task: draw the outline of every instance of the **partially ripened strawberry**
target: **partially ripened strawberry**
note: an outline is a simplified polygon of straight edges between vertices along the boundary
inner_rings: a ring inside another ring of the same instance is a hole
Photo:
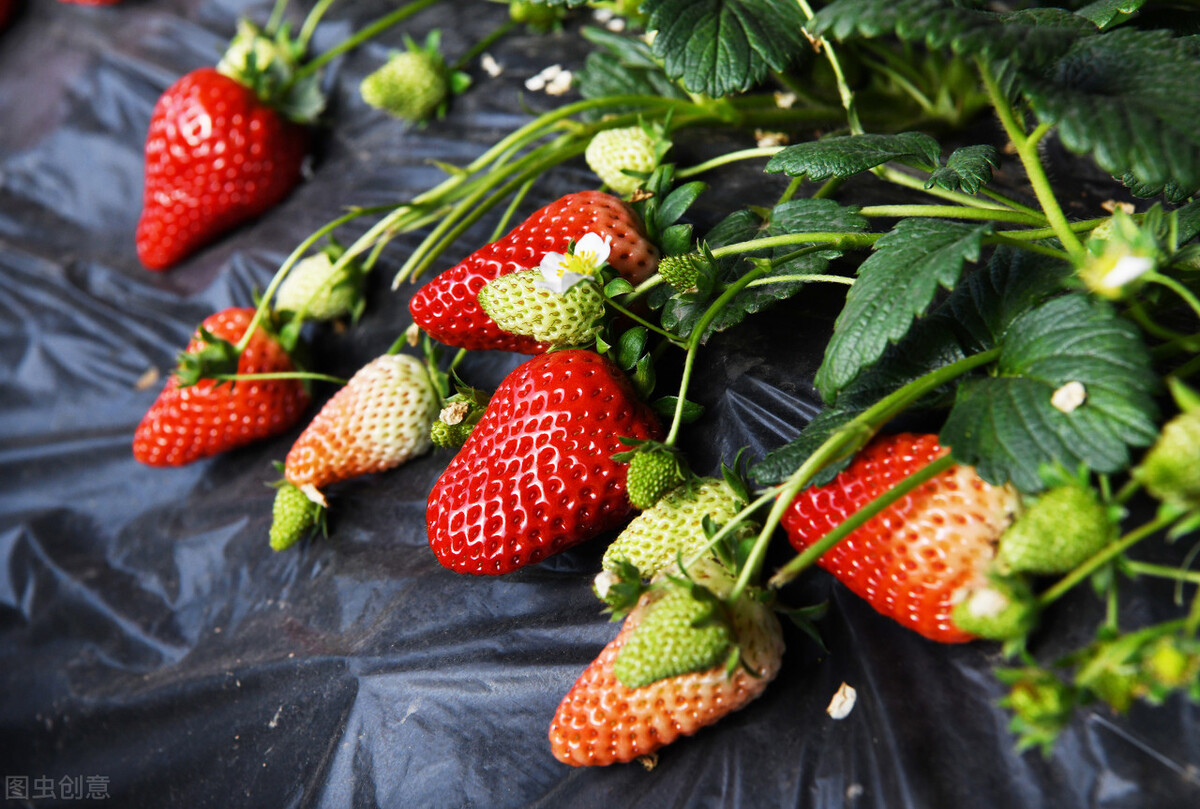
[[[506,236],[477,250],[457,265],[443,272],[420,288],[410,302],[410,311],[416,324],[434,339],[445,344],[475,350],[497,349],[527,353],[540,353],[548,347],[534,338],[507,334],[480,307],[477,296],[486,283],[503,275],[538,266],[545,255],[551,252],[565,253],[570,243],[590,232],[612,239],[608,262],[619,274],[637,284],[655,271],[659,250],[646,238],[641,221],[628,205],[613,196],[591,190],[568,195],[536,212]]]
[[[416,358],[401,354],[388,354],[375,359],[356,372],[346,385],[330,398],[293,445],[285,460],[285,478],[315,501],[324,504],[321,488],[340,481],[393,468],[430,448],[430,428],[438,413],[438,396],[423,365]]]
[[[998,541],[1019,506],[1019,496],[1010,486],[995,487],[982,480],[971,467],[957,464],[903,497],[849,535],[819,559],[819,563],[880,612],[931,639],[943,642],[963,642],[973,638],[954,624],[950,613],[967,589],[983,584]],[[781,521],[794,548],[802,550],[826,535],[864,505],[947,452],[933,435],[902,434],[875,439],[832,483],[800,492]]]
[[[202,67],[183,76],[164,92],[153,109],[145,150],[143,209],[136,231],[137,255],[150,270],[166,270],[230,229],[259,216],[282,201],[299,182],[310,138],[304,124],[314,121],[323,103],[312,77],[292,81],[300,54],[285,37],[270,37],[244,22],[219,67]]]
[[[643,577],[649,578],[674,563],[680,553],[686,558],[703,548],[708,541],[702,525],[707,515],[719,526],[731,520],[745,505],[725,480],[713,478],[699,478],[675,488],[649,509],[635,517],[605,552],[602,564],[605,570],[616,571],[621,560],[633,563]]]
[[[625,492],[625,465],[610,457],[621,449],[620,437],[658,438],[661,430],[653,411],[638,400],[628,380],[610,360],[587,350],[564,350],[537,356],[512,371],[493,395],[481,420],[431,491],[427,505],[427,523],[430,545],[442,565],[463,573],[499,575],[541,560],[620,525],[631,511]]]
[[[594,342],[600,330],[605,309],[603,296],[597,283],[587,279],[576,283],[561,294],[538,286],[543,277],[541,270],[531,269],[502,276],[487,283],[479,293],[477,299],[482,309],[503,331],[516,335],[524,335],[550,346],[586,346]]]
[[[309,396],[302,382],[294,379],[266,380],[242,380],[233,383],[202,379],[194,385],[182,386],[176,373],[168,381],[159,396],[138,425],[133,442],[133,455],[139,462],[154,466],[178,466],[283,432],[295,424],[308,404]],[[288,353],[264,327],[259,326],[236,361],[236,373],[240,375],[293,372],[295,367]],[[208,317],[186,348],[185,354],[196,355],[210,344],[204,337],[205,332],[220,342],[238,343],[255,315],[253,308],[231,308]]]
[[[576,766],[604,766],[649,755],[682,736],[689,735],[739,709],[760,695],[779,670],[783,651],[781,626],[770,608],[746,592],[732,604],[725,604],[729,646],[735,646],[741,660],[731,671],[719,637],[715,648],[707,638],[708,652],[699,656],[675,653],[669,645],[682,636],[674,614],[659,622],[649,618],[664,593],[651,587],[627,617],[620,632],[582,674],[560,704],[549,728],[550,747],[557,760]],[[668,676],[634,689],[622,683],[616,671],[641,670],[646,667],[621,663],[627,649],[633,646],[639,658],[659,658],[651,667],[684,665],[684,659],[721,658],[721,662],[701,670]],[[728,596],[732,579],[714,572],[716,563],[704,563],[692,575],[720,599]],[[665,635],[646,635],[642,628],[656,623],[668,625]]]

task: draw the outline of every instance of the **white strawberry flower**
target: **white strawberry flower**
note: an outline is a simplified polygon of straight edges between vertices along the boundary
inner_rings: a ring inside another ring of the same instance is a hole
[[[539,266],[543,279],[535,285],[559,295],[563,294],[578,282],[591,277],[606,263],[611,251],[611,236],[602,236],[589,231],[576,242],[572,251],[566,254],[551,252],[544,256]]]

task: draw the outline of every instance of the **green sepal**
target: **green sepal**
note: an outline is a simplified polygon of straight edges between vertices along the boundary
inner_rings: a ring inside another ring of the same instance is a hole
[[[202,326],[197,330],[197,338],[205,344],[200,350],[191,352],[185,350],[178,355],[175,373],[179,387],[188,387],[196,384],[205,379],[212,379],[218,376],[237,375],[240,353],[234,344],[227,340],[218,337]]]

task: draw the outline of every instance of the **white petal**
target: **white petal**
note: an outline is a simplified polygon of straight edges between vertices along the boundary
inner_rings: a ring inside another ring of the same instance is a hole
[[[1113,268],[1106,275],[1102,281],[1105,286],[1113,289],[1121,287],[1154,268],[1154,263],[1152,259],[1145,256],[1127,255],[1121,257]]]
[[[588,253],[595,256],[595,267],[606,262],[611,252],[611,236],[607,235],[603,237],[593,232],[588,232],[582,236],[576,244],[574,252],[576,256]]]
[[[563,254],[555,252],[550,252],[544,255],[539,265],[539,269],[548,277],[551,273],[557,275],[559,269],[564,263],[566,258]]]
[[[548,290],[556,294],[562,294],[580,281],[589,277],[578,273],[570,272],[563,272],[560,277],[556,272],[552,275],[546,275],[544,280],[535,282],[535,287]]]

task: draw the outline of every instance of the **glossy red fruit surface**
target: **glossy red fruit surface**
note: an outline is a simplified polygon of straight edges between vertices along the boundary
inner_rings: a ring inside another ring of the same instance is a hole
[[[612,251],[608,263],[624,277],[636,284],[654,272],[659,256],[659,250],[646,239],[641,222],[629,206],[618,198],[595,190],[567,195],[535,213],[502,239],[484,246],[457,265],[443,272],[422,287],[410,301],[410,311],[416,324],[436,340],[445,344],[475,350],[497,349],[522,353],[540,353],[548,347],[529,337],[512,335],[502,331],[478,304],[478,293],[488,281],[519,270],[537,267],[548,252],[566,252],[569,244],[590,231],[611,238]]]
[[[970,466],[955,465],[891,505],[823,555],[818,563],[880,612],[927,637],[942,642],[965,642],[974,637],[956,628],[951,619],[953,607],[963,588],[984,583],[998,540],[1019,506],[1018,494],[1008,486],[995,487],[982,480]],[[846,470],[827,486],[809,488],[797,495],[781,522],[793,546],[800,551],[825,536],[861,507],[947,452],[933,435],[902,434],[878,438],[863,449]]]
[[[299,380],[240,381],[233,385],[206,380],[189,387],[180,387],[174,374],[136,428],[132,451],[136,460],[151,466],[178,466],[283,432],[296,423],[310,400],[305,388]],[[274,338],[258,328],[238,360],[238,374],[287,372],[295,370],[291,358]],[[231,308],[210,316],[201,326],[217,337],[236,343],[244,333],[255,313],[253,308]],[[185,350],[194,353],[205,345],[196,336]]]
[[[639,401],[627,379],[612,362],[588,350],[555,351],[534,358],[515,369],[497,389],[478,425],[435,485],[427,502],[427,523],[430,545],[442,565],[462,573],[498,575],[529,565],[620,525],[632,511],[626,496],[626,465],[610,458],[624,447],[618,437],[658,438],[662,431],[652,410]]]
[[[136,232],[137,253],[144,266],[155,271],[169,268],[229,229],[257,217],[282,201],[301,180],[301,168],[308,146],[308,132],[261,102],[250,88],[208,67],[190,72],[165,91],[154,108],[146,144],[143,211]]]

